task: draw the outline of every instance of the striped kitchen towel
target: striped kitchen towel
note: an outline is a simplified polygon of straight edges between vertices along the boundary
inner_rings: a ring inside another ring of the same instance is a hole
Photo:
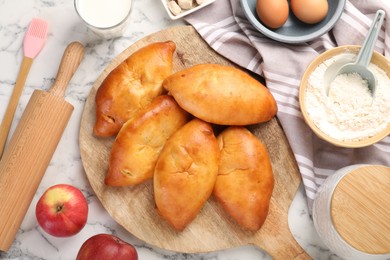
[[[313,201],[317,190],[328,176],[344,166],[364,163],[390,166],[390,136],[376,144],[365,148],[353,149],[336,147],[316,137],[305,123],[300,110],[298,98],[298,91],[301,77],[309,63],[317,56],[323,52],[336,46],[352,44],[361,45],[365,38],[372,22],[373,17],[378,9],[384,9],[387,16],[376,46],[376,50],[388,57],[390,56],[390,4],[384,0],[367,1],[363,0],[348,0],[340,20],[330,32],[310,42],[295,45],[276,42],[262,35],[249,23],[244,14],[239,0],[218,0],[210,6],[187,17],[186,21],[190,23],[214,50],[237,64],[264,77],[267,86],[274,96],[278,104],[278,117],[287,137],[299,167],[306,193],[309,211],[311,214]]]

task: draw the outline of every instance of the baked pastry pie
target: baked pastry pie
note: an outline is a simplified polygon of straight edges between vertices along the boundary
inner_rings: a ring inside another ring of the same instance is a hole
[[[248,74],[238,69],[224,65],[212,64],[199,64],[175,73],[164,80],[163,84],[164,88],[172,94],[181,107],[196,117],[211,123],[223,125],[247,125],[259,123],[267,121],[274,117],[277,111],[277,106],[274,98],[267,88]]]
[[[210,196],[214,186],[218,170],[219,152],[217,141],[210,124],[199,119],[193,119],[176,132],[167,142],[161,152],[155,167],[154,178],[154,197],[158,212],[172,227],[178,231],[182,231],[196,216],[203,207]]]
[[[158,42],[150,44],[138,50],[121,63],[113,70],[108,75],[104,80],[98,89],[96,95],[96,121],[93,129],[94,135],[102,137],[113,136],[117,134],[124,123],[133,116],[141,109],[149,105],[155,97],[163,93],[162,83],[164,79],[172,73],[172,64],[173,54],[176,48],[175,42],[170,41]]]
[[[268,214],[270,201],[274,186],[274,180],[270,158],[265,145],[248,130],[244,127],[228,127],[217,138],[220,149],[220,159],[218,175],[214,189],[213,195],[225,211],[241,226],[246,229],[253,231],[260,229],[264,222]]]
[[[134,117],[126,122],[121,129],[112,145],[109,162],[109,167],[105,179],[105,184],[112,186],[125,186],[138,184],[153,178],[154,168],[159,155],[168,138],[184,125],[189,119],[189,114],[178,106],[177,102],[170,96],[166,95],[162,95],[155,98],[152,103],[141,111]]]

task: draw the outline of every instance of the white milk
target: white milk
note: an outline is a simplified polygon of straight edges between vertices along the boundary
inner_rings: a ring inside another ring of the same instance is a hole
[[[132,0],[75,0],[75,7],[78,13],[83,20],[88,24],[91,29],[97,33],[102,36],[109,36],[107,37],[117,36],[121,33],[125,26],[128,17],[131,10]]]

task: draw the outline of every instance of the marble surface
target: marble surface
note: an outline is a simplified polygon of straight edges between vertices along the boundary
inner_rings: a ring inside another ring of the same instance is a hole
[[[79,41],[85,45],[85,57],[67,89],[65,99],[74,106],[74,111],[55,153],[31,204],[18,233],[15,241],[8,252],[0,252],[0,259],[74,259],[82,243],[91,236],[100,233],[111,233],[134,245],[137,249],[140,259],[201,259],[230,260],[271,259],[266,253],[259,249],[250,245],[217,252],[198,254],[183,254],[155,248],[135,238],[114,221],[105,210],[93,192],[86,177],[80,157],[78,138],[81,117],[85,101],[94,81],[111,60],[134,42],[147,35],[167,27],[185,24],[182,20],[174,21],[170,20],[160,0],[134,0],[129,25],[122,37],[111,39],[101,39],[89,31],[76,14],[72,0],[26,0],[22,1],[0,0],[0,120],[3,117],[17,77],[23,54],[22,42],[27,27],[33,17],[38,17],[49,21],[49,30],[46,45],[33,64],[20,100],[11,129],[12,134],[34,89],[48,89],[54,81],[64,49],[71,41]],[[39,198],[48,187],[60,183],[65,183],[73,185],[81,189],[89,204],[88,222],[81,232],[70,238],[56,238],[45,233],[38,225],[35,215],[35,206]],[[289,212],[289,222],[292,233],[304,249],[315,259],[338,259],[319,239],[307,210],[303,188],[300,187]]]

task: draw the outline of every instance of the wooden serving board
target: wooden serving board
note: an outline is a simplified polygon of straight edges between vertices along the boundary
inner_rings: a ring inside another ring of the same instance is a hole
[[[179,252],[192,253],[208,252],[246,245],[253,244],[263,249],[276,259],[308,259],[309,257],[296,241],[289,230],[288,221],[288,210],[300,183],[301,178],[295,161],[283,131],[276,119],[249,128],[267,147],[271,158],[275,180],[275,186],[271,201],[269,214],[262,228],[256,232],[245,231],[236,224],[218,205],[214,199],[210,198],[195,220],[182,232],[178,232],[171,228],[157,213],[154,202],[152,180],[134,187],[109,187],[104,184],[104,179],[108,166],[109,154],[114,138],[98,138],[94,136],[92,131],[95,120],[95,94],[103,79],[120,63],[138,49],[150,43],[160,41],[173,40],[177,46],[174,58],[174,72],[199,63],[215,63],[236,66],[211,49],[191,26],[180,26],[167,29],[148,36],[135,43],[115,58],[106,68],[98,78],[92,88],[86,103],[82,117],[79,141],[82,161],[89,181],[98,198],[111,216],[121,225],[132,234],[142,240],[156,247]]]

